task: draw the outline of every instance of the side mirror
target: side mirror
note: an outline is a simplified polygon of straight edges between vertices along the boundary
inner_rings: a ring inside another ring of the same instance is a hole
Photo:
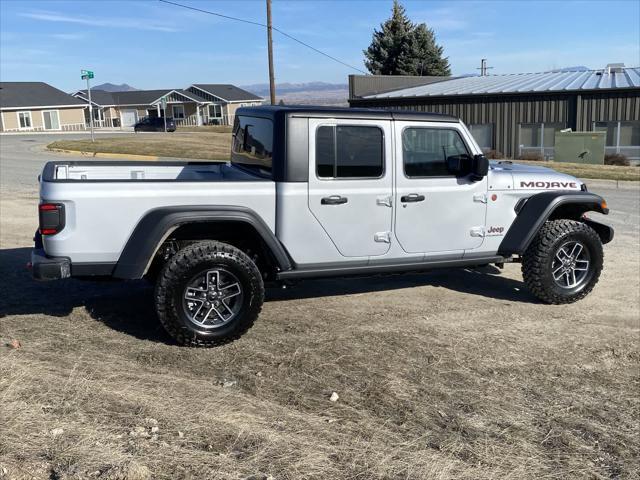
[[[474,178],[479,180],[487,176],[489,167],[489,162],[487,158],[482,154],[474,155],[473,160],[471,166],[471,173]]]

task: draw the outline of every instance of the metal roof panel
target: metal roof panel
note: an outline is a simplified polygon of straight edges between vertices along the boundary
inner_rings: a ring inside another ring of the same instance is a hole
[[[391,91],[364,97],[370,99],[419,97],[428,96],[473,95],[512,93],[578,91],[585,90],[635,88],[640,88],[640,68],[625,68],[620,71],[594,70],[586,71],[548,72],[462,77],[424,85]]]

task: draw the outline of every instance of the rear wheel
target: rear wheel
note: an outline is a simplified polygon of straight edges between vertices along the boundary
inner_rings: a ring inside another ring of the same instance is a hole
[[[236,339],[250,328],[260,312],[264,298],[264,287],[261,275],[255,264],[245,253],[230,245],[213,241],[205,241],[192,244],[178,251],[164,266],[156,283],[155,296],[156,310],[160,321],[168,333],[179,343],[183,345],[208,347],[223,344]]]
[[[570,220],[554,220],[545,223],[523,256],[522,271],[525,283],[531,292],[544,302],[554,304],[572,303],[585,297],[595,286],[599,278],[603,264],[603,250],[601,241],[597,233],[589,226],[581,222]]]

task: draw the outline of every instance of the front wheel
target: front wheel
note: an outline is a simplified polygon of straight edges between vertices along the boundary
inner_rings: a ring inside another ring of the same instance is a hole
[[[522,270],[524,282],[532,293],[545,303],[556,304],[572,303],[585,297],[594,287],[598,281],[603,265],[603,250],[601,241],[597,233],[590,226],[578,221],[562,219],[545,222],[523,256]]]
[[[213,241],[205,241],[192,244],[178,251],[164,266],[157,281],[155,291],[155,302],[158,317],[165,330],[181,345],[209,347],[227,343],[239,337],[251,327],[260,312],[264,298],[264,286],[260,272],[253,261],[242,251],[230,245]]]

